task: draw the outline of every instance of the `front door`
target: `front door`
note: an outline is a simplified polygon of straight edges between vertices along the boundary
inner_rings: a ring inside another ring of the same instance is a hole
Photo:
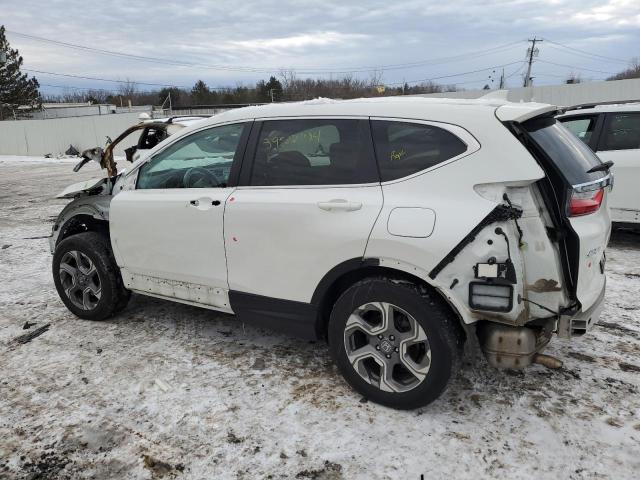
[[[123,191],[114,196],[110,210],[111,239],[115,255],[127,288],[154,295],[229,310],[227,274],[223,230],[224,203],[235,188],[228,186],[232,164],[238,161],[244,149],[247,124],[231,124],[207,128],[182,137],[165,147],[139,169],[136,190]]]

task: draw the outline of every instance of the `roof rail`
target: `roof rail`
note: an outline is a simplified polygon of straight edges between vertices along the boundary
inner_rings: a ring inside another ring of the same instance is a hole
[[[168,118],[167,123],[173,123],[174,118],[175,119],[184,118],[208,118],[212,116],[213,115],[201,114],[192,114],[190,115],[175,115]]]
[[[563,110],[567,111],[587,109],[594,108],[597,106],[606,105],[612,105],[627,104],[640,103],[640,98],[635,100],[621,100],[617,101],[597,102],[579,104],[567,107]]]

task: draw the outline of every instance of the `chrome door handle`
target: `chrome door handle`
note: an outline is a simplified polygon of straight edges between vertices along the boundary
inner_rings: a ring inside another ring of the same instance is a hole
[[[317,205],[320,209],[327,211],[356,211],[362,208],[362,202],[354,202],[348,201],[344,199],[334,199],[329,201],[323,202],[318,202]]]

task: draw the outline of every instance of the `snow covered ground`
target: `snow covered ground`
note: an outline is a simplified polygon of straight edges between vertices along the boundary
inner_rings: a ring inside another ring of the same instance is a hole
[[[573,342],[554,340],[547,351],[565,361],[565,368],[554,372],[538,365],[517,373],[491,370],[477,353],[468,356],[461,372],[441,399],[421,411],[399,412],[366,402],[346,386],[331,363],[325,344],[305,342],[243,325],[230,316],[137,295],[119,317],[102,323],[81,321],[69,313],[58,298],[51,279],[48,241],[52,220],[65,202],[51,198],[69,184],[101,174],[94,164],[73,175],[70,162],[0,159],[0,478],[196,478],[401,479],[480,478],[637,479],[640,466],[640,235],[615,235],[608,250],[608,290],[603,318],[592,334]],[[16,343],[15,338],[50,323],[49,330],[26,344]],[[36,324],[23,331],[25,322]]]

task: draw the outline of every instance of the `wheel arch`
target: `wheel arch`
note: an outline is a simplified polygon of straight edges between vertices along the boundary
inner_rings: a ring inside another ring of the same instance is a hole
[[[50,239],[50,247],[52,254],[59,242],[73,234],[89,231],[94,231],[105,235],[109,240],[109,212],[110,196],[95,196],[91,197],[81,197],[71,202],[64,208],[55,221]]]
[[[459,310],[445,294],[428,280],[428,272],[406,263],[397,260],[380,258],[354,258],[337,265],[328,272],[319,283],[312,297],[311,302],[317,309],[317,315],[315,328],[317,338],[327,339],[328,323],[333,305],[344,291],[357,282],[367,278],[382,276],[388,278],[414,283],[436,293],[457,318],[461,333],[466,339],[466,327]]]

